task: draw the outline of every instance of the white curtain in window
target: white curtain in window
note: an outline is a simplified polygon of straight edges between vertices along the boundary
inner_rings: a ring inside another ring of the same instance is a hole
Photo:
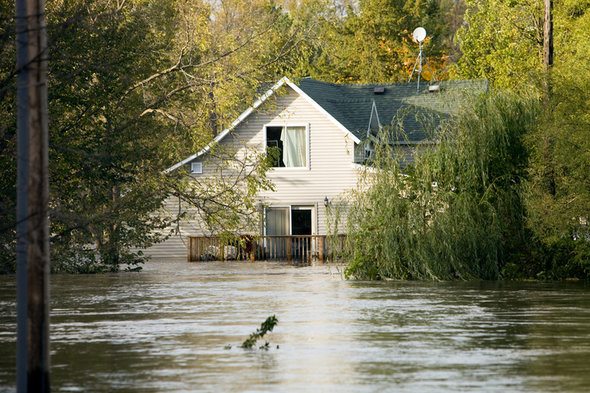
[[[283,160],[286,167],[304,167],[307,165],[306,132],[306,127],[284,127],[281,133],[281,140],[283,143]]]

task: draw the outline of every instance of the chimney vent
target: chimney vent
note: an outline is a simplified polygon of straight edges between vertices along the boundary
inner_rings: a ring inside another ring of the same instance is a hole
[[[374,87],[373,93],[376,95],[380,95],[385,93],[385,87],[380,86],[378,87]]]
[[[436,84],[434,85],[432,85],[428,86],[428,92],[431,93],[436,93],[440,92],[440,85]]]

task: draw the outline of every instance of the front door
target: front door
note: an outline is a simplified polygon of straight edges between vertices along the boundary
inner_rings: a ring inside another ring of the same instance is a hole
[[[292,207],[291,212],[291,235],[312,235],[312,208],[308,207]]]
[[[311,245],[312,247],[311,237],[313,230],[313,207],[299,206],[291,208],[291,232],[292,236],[291,241],[291,253],[292,259],[300,261],[305,261],[309,260],[312,254]]]

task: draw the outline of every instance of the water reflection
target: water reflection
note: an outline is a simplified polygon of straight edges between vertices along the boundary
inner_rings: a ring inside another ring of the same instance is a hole
[[[320,267],[300,268],[261,263],[250,264],[224,263],[191,264],[171,262],[148,265],[147,271],[137,274],[52,277],[52,374],[54,391],[140,392],[175,391],[369,391],[472,391],[583,392],[590,390],[590,376],[586,371],[590,356],[590,289],[581,284],[544,284],[345,282],[334,268]],[[0,391],[14,391],[14,277],[0,277]],[[272,345],[269,351],[245,351],[237,347],[266,317],[276,314],[281,322],[269,338]]]

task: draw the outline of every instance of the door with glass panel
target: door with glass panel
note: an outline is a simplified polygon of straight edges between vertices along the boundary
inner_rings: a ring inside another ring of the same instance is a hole
[[[293,260],[307,261],[311,258],[313,251],[313,244],[311,236],[313,231],[313,207],[309,206],[291,206],[291,252]]]

